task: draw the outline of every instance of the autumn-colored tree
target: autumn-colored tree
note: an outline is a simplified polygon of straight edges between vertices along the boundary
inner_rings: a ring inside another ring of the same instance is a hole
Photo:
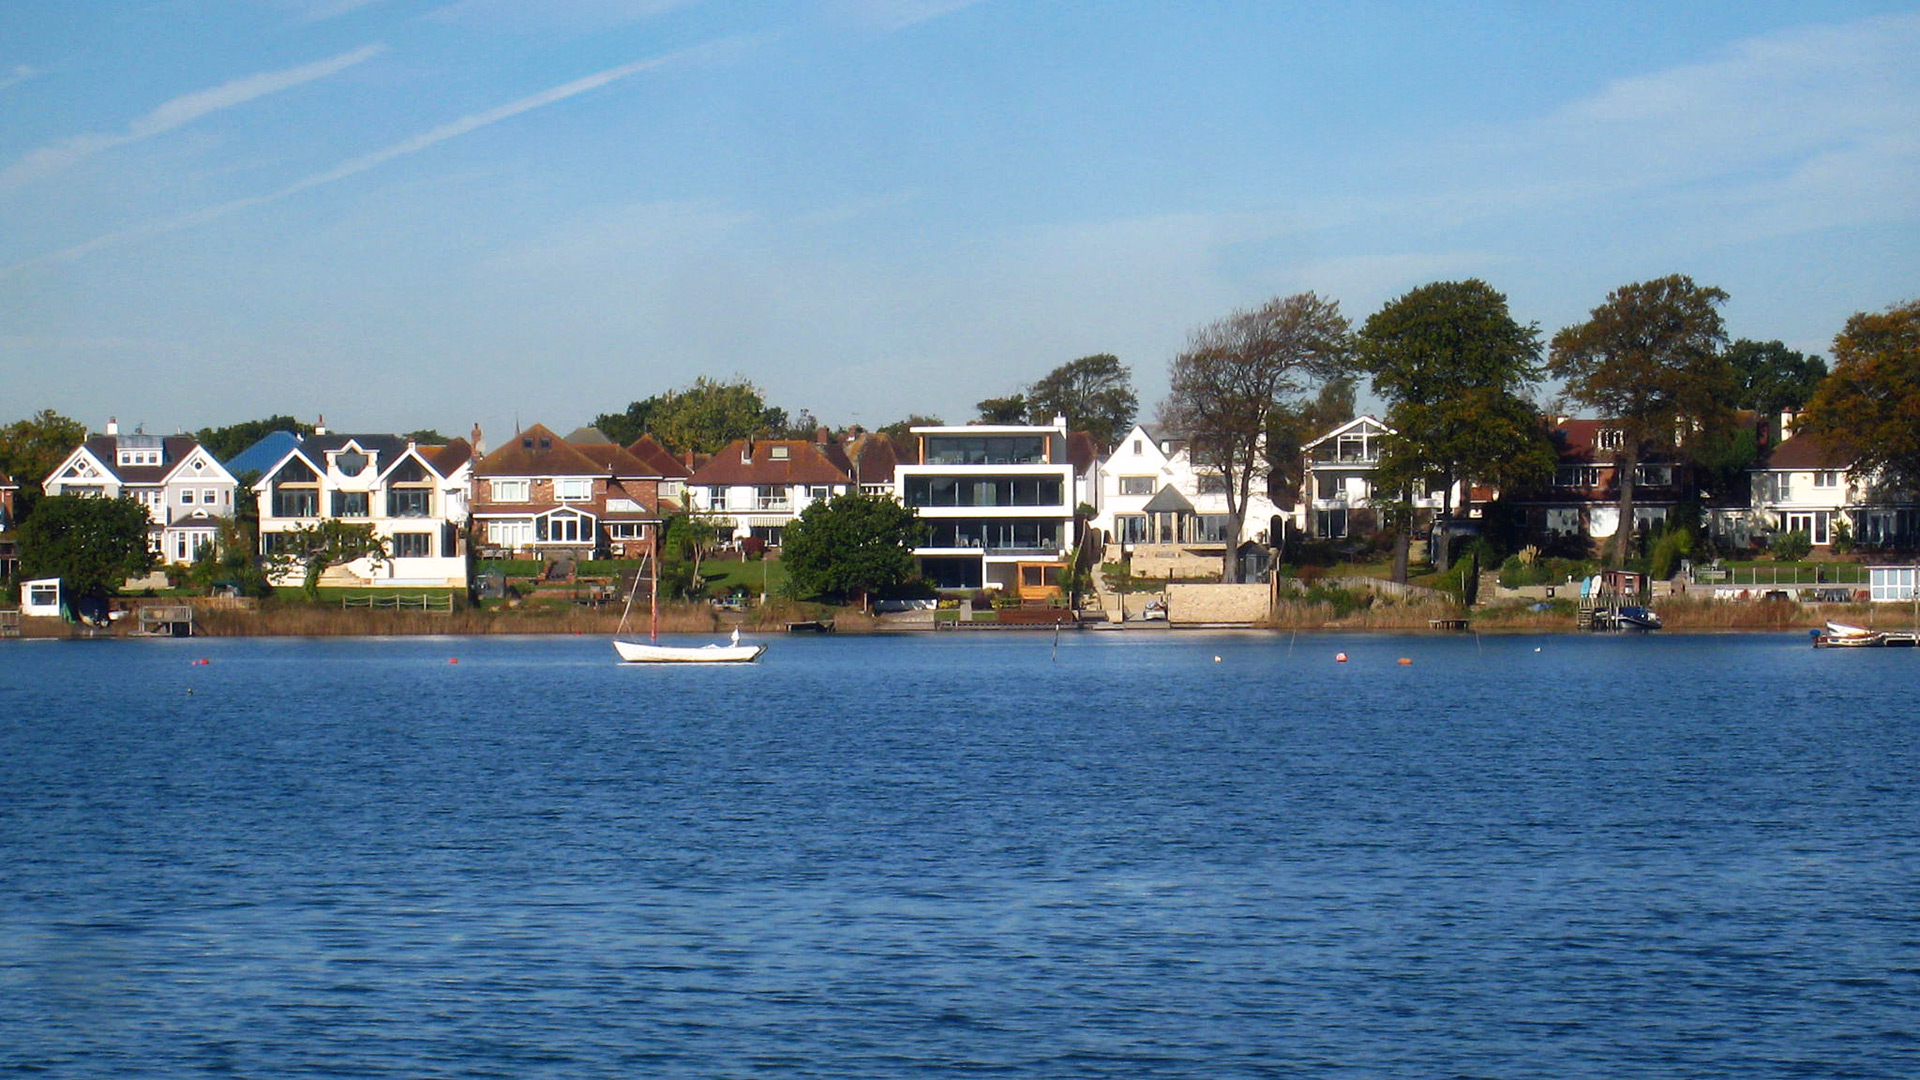
[[[1920,300],[1911,300],[1880,313],[1855,313],[1834,340],[1832,372],[1819,385],[1801,418],[1799,430],[1815,434],[1864,472],[1878,472],[1883,481],[1903,487],[1920,486]]]

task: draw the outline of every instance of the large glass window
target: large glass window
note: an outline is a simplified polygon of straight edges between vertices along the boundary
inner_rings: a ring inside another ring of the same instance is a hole
[[[592,498],[592,480],[588,478],[558,478],[554,481],[556,496],[561,501],[584,501]]]
[[[280,518],[318,517],[319,494],[316,487],[302,486],[275,485],[272,490],[272,516]]]
[[[431,490],[426,488],[410,488],[393,488],[389,493],[390,514],[394,517],[430,517],[431,507]]]
[[[915,507],[974,507],[1063,506],[1063,486],[1059,477],[962,477],[910,476],[907,483],[907,505]]]
[[[400,558],[423,558],[431,556],[432,538],[431,533],[397,533],[392,536],[393,546],[393,556]]]
[[[363,517],[369,516],[369,494],[363,491],[334,491],[331,496],[331,516],[340,518]]]
[[[978,548],[995,551],[1058,551],[1064,548],[1064,522],[1051,520],[972,521],[934,520],[931,525],[927,546],[935,548]]]
[[[530,480],[523,479],[495,479],[490,481],[492,501],[499,502],[526,502],[530,500]]]
[[[1151,495],[1154,491],[1154,476],[1121,476],[1119,480],[1119,495]]]
[[[1147,518],[1143,515],[1118,515],[1115,519],[1115,538],[1118,542],[1126,544],[1135,544],[1147,542],[1148,531],[1147,526]]]
[[[971,464],[1042,464],[1047,462],[1047,435],[966,436],[943,435],[926,437],[926,464],[948,465]]]

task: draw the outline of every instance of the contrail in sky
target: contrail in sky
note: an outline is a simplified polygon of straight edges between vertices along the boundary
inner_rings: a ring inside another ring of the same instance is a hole
[[[343,180],[473,131],[604,86],[674,60],[687,54],[678,53],[608,69],[482,112],[463,117],[377,151],[350,160],[331,169],[309,176],[271,193],[239,199],[194,211],[180,216],[115,232],[5,268],[1,273],[11,273],[46,262],[71,261],[92,252],[127,241],[163,235],[211,222],[241,210],[269,204],[308,190]]]

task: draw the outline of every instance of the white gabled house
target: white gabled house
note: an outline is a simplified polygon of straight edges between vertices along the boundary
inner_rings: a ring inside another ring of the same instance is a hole
[[[1284,513],[1261,484],[1252,489],[1238,536],[1233,536],[1224,474],[1194,463],[1188,441],[1143,425],[1135,425],[1101,462],[1098,470],[1095,527],[1104,531],[1123,557],[1157,565],[1172,561],[1200,572],[1217,571],[1227,544],[1278,544],[1275,528],[1284,526]]]
[[[1885,484],[1878,477],[1853,467],[1853,462],[1816,436],[1792,431],[1793,415],[1782,416],[1783,439],[1749,470],[1750,497],[1746,508],[1717,508],[1713,514],[1713,531],[1721,541],[1738,545],[1756,543],[1775,533],[1800,532],[1817,548],[1829,548],[1846,528],[1857,545],[1869,548],[1909,547],[1920,534],[1920,503],[1912,493]]]
[[[815,441],[784,439],[736,439],[692,470],[684,484],[690,510],[714,520],[733,539],[755,538],[774,548],[781,545],[785,527],[813,504],[857,489],[852,464],[840,444],[817,437]]]
[[[221,520],[233,517],[237,485],[232,475],[192,436],[152,436],[139,431],[122,435],[115,420],[109,420],[104,435],[92,437],[71,453],[46,479],[42,487],[48,495],[73,495],[106,498],[133,497],[145,507],[151,520],[149,544],[163,562],[177,564],[191,563],[202,548],[216,543]]]
[[[365,559],[329,569],[322,577],[323,585],[359,587],[464,587],[467,583],[466,531],[472,458],[471,445],[459,438],[443,446],[422,446],[398,436],[374,434],[334,434],[323,431],[304,438],[263,474],[252,490],[259,500],[261,554],[272,555],[281,534],[328,518],[373,525],[375,535],[387,540],[390,560],[378,566]]]

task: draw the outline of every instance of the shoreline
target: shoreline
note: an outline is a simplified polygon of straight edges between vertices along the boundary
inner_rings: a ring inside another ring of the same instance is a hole
[[[455,636],[615,636],[621,623],[619,615],[595,610],[563,611],[471,610],[442,614],[405,611],[295,607],[260,611],[196,609],[193,637]],[[1436,616],[1431,608],[1390,605],[1336,616],[1329,610],[1296,609],[1253,623],[1108,622],[1086,618],[1068,629],[1096,633],[1184,633],[1232,630],[1272,633],[1495,634],[1586,634],[1610,632],[1578,629],[1570,613],[1509,608],[1482,609],[1465,616],[1466,626],[1431,626],[1432,618],[1461,619],[1458,611]],[[1698,601],[1663,605],[1664,633],[1789,633],[1821,628],[1829,620],[1884,629],[1912,629],[1907,612],[1880,611],[1867,604],[1821,605],[1788,602],[1742,603]],[[737,627],[744,635],[786,635],[790,624],[814,621],[829,623],[837,634],[859,636],[947,633],[1030,633],[1053,625],[975,623],[960,630],[884,620],[853,609],[818,611],[776,608],[745,617],[700,606],[662,610],[660,630],[675,635],[726,635]],[[54,617],[21,617],[19,639],[141,638],[160,635],[141,634],[131,616],[94,630]],[[628,637],[636,630],[629,618]]]

